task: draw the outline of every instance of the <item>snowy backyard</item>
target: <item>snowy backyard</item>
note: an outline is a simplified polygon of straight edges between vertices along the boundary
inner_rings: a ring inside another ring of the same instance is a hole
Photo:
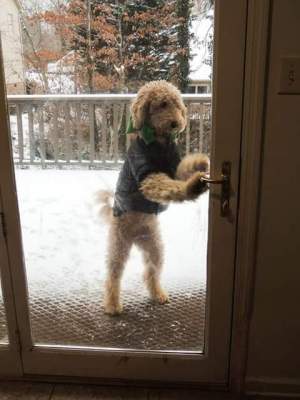
[[[109,170],[88,170],[22,169],[16,168],[16,176],[31,313],[31,320],[34,340],[39,343],[86,345],[110,347],[181,350],[202,350],[204,328],[206,274],[206,261],[208,194],[203,195],[197,202],[170,206],[168,210],[159,216],[165,249],[165,263],[162,280],[170,295],[170,304],[163,306],[157,306],[151,303],[142,282],[142,261],[138,250],[133,248],[125,271],[122,287],[124,314],[117,318],[111,318],[104,315],[102,305],[103,283],[105,275],[105,262],[107,227],[98,215],[99,207],[95,200],[95,193],[102,188],[114,188],[119,171]]]

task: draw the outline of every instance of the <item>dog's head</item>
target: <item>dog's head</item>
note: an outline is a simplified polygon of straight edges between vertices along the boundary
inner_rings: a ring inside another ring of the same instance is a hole
[[[186,128],[187,117],[186,108],[182,100],[181,95],[178,89],[170,83],[163,81],[155,81],[148,83],[141,88],[131,106],[131,111],[133,126],[135,129],[140,130],[146,124],[150,126],[154,129],[157,138],[170,134],[182,132]]]

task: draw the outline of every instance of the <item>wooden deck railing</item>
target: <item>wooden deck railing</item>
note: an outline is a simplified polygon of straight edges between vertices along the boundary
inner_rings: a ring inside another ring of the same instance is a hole
[[[97,94],[93,95],[12,95],[8,97],[13,152],[15,163],[22,166],[39,165],[43,168],[49,167],[76,166],[87,166],[91,168],[103,168],[114,167],[123,161],[125,152],[128,145],[128,139],[125,134],[125,130],[129,117],[129,106],[135,95],[131,94]],[[180,137],[179,144],[183,153],[198,151],[209,153],[211,117],[211,95],[182,95],[188,110],[188,124],[186,130]]]

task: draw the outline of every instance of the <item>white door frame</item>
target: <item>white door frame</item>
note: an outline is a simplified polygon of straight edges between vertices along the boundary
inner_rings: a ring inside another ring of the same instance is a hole
[[[12,285],[12,281],[10,272],[8,251],[6,239],[6,231],[9,229],[4,218],[4,213],[3,200],[1,190],[2,188],[0,184],[0,211],[1,215],[0,228],[0,282],[2,289],[8,334],[8,344],[0,344],[0,376],[10,377],[22,375],[22,369],[20,349],[18,327],[16,317],[16,313],[14,293]],[[3,65],[1,57],[1,40],[0,42],[0,92],[3,92],[4,96],[0,96],[0,135],[1,139],[7,136],[8,126],[5,86],[3,78]],[[4,166],[0,160],[0,182],[2,179],[2,174]]]
[[[231,218],[220,218],[219,188],[212,187],[210,199],[210,223],[208,255],[207,305],[204,355],[194,354],[177,355],[164,352],[138,352],[107,350],[99,351],[95,348],[56,346],[34,346],[31,338],[26,279],[21,242],[20,224],[8,130],[0,136],[0,187],[3,194],[3,204],[8,230],[7,241],[11,275],[15,296],[17,316],[21,340],[23,367],[26,374],[76,376],[126,380],[131,379],[144,381],[185,382],[216,384],[225,388],[228,383],[234,270],[236,232],[242,119],[247,3],[247,0],[217,0],[215,8],[215,57],[213,99],[213,133],[212,176],[220,175],[222,161],[228,161],[232,163],[231,185],[233,194],[230,201]],[[218,244],[217,251],[211,244]]]
[[[248,335],[253,307],[255,276],[257,230],[259,203],[259,185],[261,174],[261,170],[264,127],[264,117],[267,88],[268,49],[270,38],[272,0],[249,0],[248,5],[247,32],[243,118],[243,131],[242,135],[240,193],[236,258],[236,265],[234,299],[230,377],[230,386],[235,392],[244,393],[248,348]]]
[[[7,330],[8,332],[8,344],[0,344],[0,376],[13,377],[22,375],[22,370],[18,330],[16,320],[15,306],[12,288],[10,278],[8,257],[6,245],[3,231],[0,226],[0,256],[1,264],[0,275],[1,279],[0,285],[2,285],[2,291],[5,308]],[[1,192],[0,195],[0,212],[2,211],[1,206]]]

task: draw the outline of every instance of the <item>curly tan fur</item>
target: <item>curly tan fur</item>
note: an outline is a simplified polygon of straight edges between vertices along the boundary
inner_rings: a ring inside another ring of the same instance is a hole
[[[171,84],[162,80],[148,83],[141,88],[136,99],[132,102],[131,111],[133,121],[133,125],[137,130],[141,129],[145,122],[147,122],[154,128],[158,135],[162,135],[173,130],[177,132],[181,132],[185,129],[186,123],[186,108],[181,98],[179,90]],[[176,123],[176,126],[172,126]]]
[[[201,183],[201,179],[206,173],[196,172],[185,182],[178,180],[171,179],[168,175],[162,173],[152,174],[145,178],[140,188],[140,189],[146,198],[152,201],[160,203],[179,202],[196,199],[199,195],[202,192],[206,189],[205,185]]]
[[[205,154],[197,153],[196,153],[185,156],[180,163],[177,168],[176,175],[177,178],[181,180],[186,180],[192,176],[195,172],[196,171],[202,172],[206,174],[208,174],[209,170],[209,159]]]
[[[142,251],[145,267],[144,279],[151,298],[160,304],[168,302],[168,295],[160,285],[160,276],[163,264],[163,248],[157,216],[153,214],[147,214],[139,212],[127,212],[118,217],[113,217],[111,206],[111,193],[105,192],[97,198],[102,204],[101,213],[110,224],[109,231],[107,259],[107,276],[105,286],[105,297],[104,306],[106,314],[115,315],[122,313],[122,304],[120,300],[121,278],[133,243]],[[172,85],[165,81],[155,81],[147,84],[141,88],[132,104],[131,110],[134,129],[140,130],[146,121],[156,130],[156,140],[163,144],[167,135],[173,131],[182,132],[186,125],[186,109],[181,98],[180,92]],[[178,179],[173,179],[162,173],[152,174],[146,177],[139,188],[147,199],[160,203],[179,202],[196,199],[208,187],[199,180],[208,170],[209,162],[206,156],[197,153],[182,160],[178,167]]]
[[[99,211],[99,214],[107,223],[110,222],[113,216],[112,208],[113,198],[114,195],[112,191],[106,190],[101,190],[96,193],[96,198],[97,202],[101,204],[101,207]]]
[[[162,288],[160,284],[160,276],[163,264],[163,247],[157,217],[152,214],[147,214],[136,212],[128,212],[119,217],[111,219],[110,224],[108,240],[109,244],[107,256],[107,276],[105,286],[105,296],[104,305],[106,314],[115,315],[122,313],[122,304],[120,300],[120,284],[125,265],[128,259],[129,253],[133,243],[142,251],[143,259],[145,265],[144,280],[151,298],[160,304],[163,304],[168,301],[168,295]]]

